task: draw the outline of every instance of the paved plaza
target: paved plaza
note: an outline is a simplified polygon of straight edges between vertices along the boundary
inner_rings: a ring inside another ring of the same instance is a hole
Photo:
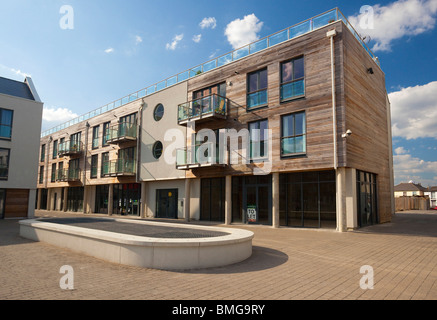
[[[225,267],[177,272],[138,268],[114,264],[43,243],[20,238],[18,220],[0,220],[0,299],[40,299],[44,300],[71,299],[78,300],[82,299],[209,300],[274,300],[309,299],[437,299],[437,211],[412,211],[396,214],[391,223],[366,227],[354,232],[340,233],[330,230],[281,228],[277,229],[265,226],[232,225],[231,227],[251,230],[255,233],[252,257],[240,263]],[[64,290],[60,288],[60,267],[70,265],[74,271],[74,290]],[[362,289],[359,281],[371,274],[367,272],[359,273],[362,266],[370,266],[374,274],[373,289]],[[83,216],[70,213],[48,212],[36,212],[37,216],[79,217]]]

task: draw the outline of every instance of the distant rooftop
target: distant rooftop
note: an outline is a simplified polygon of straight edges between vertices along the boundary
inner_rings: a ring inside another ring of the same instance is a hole
[[[209,71],[276,45],[310,32],[340,20],[345,24],[369,55],[379,67],[379,60],[368,47],[360,36],[338,8],[335,8],[299,23],[261,39],[209,61],[168,78],[153,85],[128,95],[124,97],[69,121],[41,133],[41,137],[44,137],[71,126],[99,115],[101,114],[157,92],[194,77],[202,73]]]
[[[427,189],[420,184],[410,183],[401,183],[398,185],[394,186],[394,191],[427,191]]]
[[[21,82],[6,78],[0,77],[0,93],[3,94],[35,101],[35,99],[27,83],[25,82]]]

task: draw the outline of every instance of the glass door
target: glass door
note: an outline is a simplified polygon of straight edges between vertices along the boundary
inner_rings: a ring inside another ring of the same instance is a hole
[[[271,225],[272,221],[271,216],[272,201],[271,200],[271,176],[250,176],[252,177],[247,177],[243,188],[243,222],[251,224],[260,224]]]
[[[166,189],[162,190],[156,190],[156,218],[164,218],[177,219],[177,209],[178,189]]]

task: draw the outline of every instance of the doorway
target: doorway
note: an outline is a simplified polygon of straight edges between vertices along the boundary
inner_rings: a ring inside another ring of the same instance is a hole
[[[178,189],[157,189],[156,192],[156,218],[160,218],[177,219],[177,215],[178,209],[177,205],[178,195]]]
[[[271,182],[271,175],[267,176],[253,176],[245,177],[244,181],[243,190],[243,223],[254,224],[261,224],[270,225],[272,224],[271,213],[272,205]]]

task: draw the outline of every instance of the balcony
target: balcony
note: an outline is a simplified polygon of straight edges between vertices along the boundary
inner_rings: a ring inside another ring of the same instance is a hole
[[[136,170],[135,161],[131,159],[118,159],[116,160],[108,161],[103,164],[102,171],[102,175],[105,177],[131,177],[136,175]]]
[[[59,144],[58,149],[58,154],[60,157],[67,156],[75,156],[80,155],[83,151],[83,147],[82,142],[72,141],[66,141],[68,142],[61,143]]]
[[[204,144],[192,146],[176,150],[176,168],[180,170],[188,170],[196,168],[208,167],[219,166],[224,166],[228,164],[227,159],[220,159],[220,150],[218,145],[214,143],[204,143]]]
[[[79,168],[69,168],[67,169],[58,169],[56,172],[56,181],[59,182],[80,182],[81,178],[81,169]]]
[[[131,141],[136,141],[137,139],[137,126],[136,124],[128,123],[124,123],[124,122],[115,125],[109,128],[106,137],[106,142],[109,144],[119,144]]]
[[[227,111],[229,104],[229,99],[223,97],[216,94],[211,95],[178,105],[178,125],[186,125],[190,121],[198,121],[212,119],[226,119]]]

